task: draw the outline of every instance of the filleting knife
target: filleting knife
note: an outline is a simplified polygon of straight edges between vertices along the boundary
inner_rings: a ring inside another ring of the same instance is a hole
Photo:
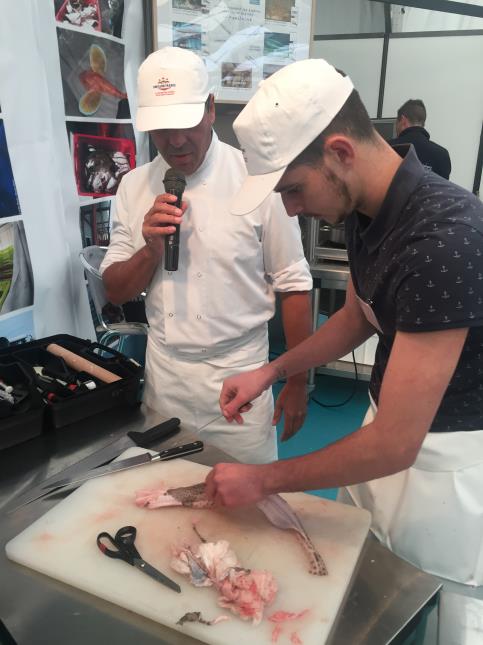
[[[57,488],[53,488],[51,484],[60,479],[67,479],[89,471],[103,465],[117,457],[128,448],[137,446],[146,448],[154,442],[168,438],[180,431],[180,419],[174,417],[155,426],[143,432],[139,431],[132,431],[110,443],[106,446],[48,478],[26,491],[15,499],[15,506],[6,511],[10,513],[36,500],[55,492]]]

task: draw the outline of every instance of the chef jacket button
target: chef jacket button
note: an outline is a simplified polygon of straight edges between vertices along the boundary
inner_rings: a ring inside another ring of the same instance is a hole
[[[204,230],[203,227],[199,227],[198,230],[201,232]]]
[[[198,272],[197,275],[197,277],[200,277],[198,278],[202,277],[202,273],[200,272]]]
[[[200,314],[198,314],[197,317],[198,320],[202,320],[200,319],[202,318]]]
[[[169,315],[169,317],[173,317],[174,315],[175,314],[171,312],[167,315]]]

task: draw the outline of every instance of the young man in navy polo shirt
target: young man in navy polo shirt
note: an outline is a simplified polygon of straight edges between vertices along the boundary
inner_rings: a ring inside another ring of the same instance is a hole
[[[233,125],[244,152],[249,174],[231,209],[240,216],[257,207],[274,190],[281,194],[289,217],[298,214],[323,219],[333,226],[344,220],[351,274],[345,304],[314,335],[267,366],[226,380],[219,400],[226,419],[241,422],[245,406],[278,379],[342,357],[376,332],[379,340],[370,386],[371,405],[363,425],[347,437],[311,454],[263,465],[217,464],[207,479],[207,495],[221,505],[232,506],[254,503],[267,494],[343,486],[354,503],[371,511],[375,535],[398,554],[427,571],[469,586],[483,585],[483,277],[483,205],[474,195],[432,173],[419,162],[412,145],[393,150],[374,130],[365,109],[349,78],[343,76],[322,59],[294,62],[266,80]],[[472,598],[467,586],[462,594],[447,594],[441,607],[456,607],[457,618],[441,624],[441,632],[459,643],[473,630],[483,640],[483,621],[475,622],[471,616],[483,616],[483,601]]]

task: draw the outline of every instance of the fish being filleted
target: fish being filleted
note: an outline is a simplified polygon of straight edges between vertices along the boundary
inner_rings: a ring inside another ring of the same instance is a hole
[[[309,574],[320,576],[328,575],[327,568],[321,556],[307,534],[297,515],[286,501],[278,495],[270,495],[259,502],[257,506],[274,526],[284,530],[293,530],[298,540],[301,544],[309,560]],[[136,493],[136,505],[150,509],[155,509],[163,507],[181,506],[200,509],[209,509],[214,507],[214,503],[206,498],[204,482],[190,486],[168,489],[141,490]]]

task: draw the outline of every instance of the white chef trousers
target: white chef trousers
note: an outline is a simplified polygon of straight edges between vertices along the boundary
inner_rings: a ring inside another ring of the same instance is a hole
[[[253,406],[249,412],[243,414],[243,424],[229,423],[222,417],[198,432],[198,429],[221,414],[219,400],[223,382],[228,376],[260,367],[267,361],[260,361],[247,364],[247,359],[235,361],[229,367],[219,365],[226,362],[226,356],[203,359],[187,357],[181,358],[170,350],[155,343],[148,338],[145,371],[145,383],[143,401],[146,405],[166,415],[180,418],[184,428],[198,434],[200,439],[210,443],[243,463],[266,463],[276,460],[278,456],[277,450],[276,429],[272,424],[274,405],[271,389],[266,391],[262,395],[252,402]]]
[[[481,590],[476,588],[483,584],[483,430],[467,432],[428,433],[413,466],[402,472],[345,489],[354,504],[372,512],[372,529],[378,539],[396,554],[429,573],[454,581],[461,585],[450,584],[451,592],[442,591],[439,610],[439,645],[483,645],[483,603]],[[367,412],[363,425],[370,423],[374,417],[376,409],[373,404]],[[345,494],[342,490],[339,500],[344,501]]]

